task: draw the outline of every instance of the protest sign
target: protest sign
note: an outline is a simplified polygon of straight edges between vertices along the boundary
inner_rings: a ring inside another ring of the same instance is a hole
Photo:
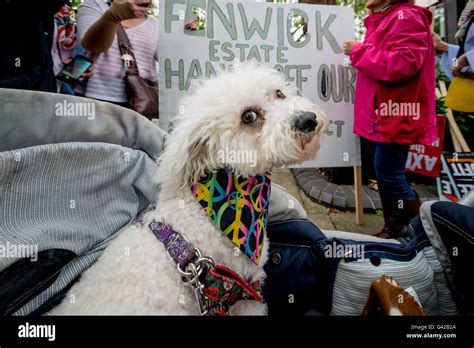
[[[360,165],[359,138],[352,133],[353,121],[353,105],[355,94],[355,71],[342,51],[342,41],[354,37],[354,20],[353,11],[350,7],[296,4],[263,3],[221,0],[166,0],[160,2],[160,47],[159,51],[160,73],[160,126],[166,130],[173,127],[173,119],[182,112],[179,100],[197,88],[196,79],[213,76],[219,68],[227,69],[237,62],[252,60],[281,71],[289,82],[298,88],[302,94],[318,104],[329,116],[330,124],[322,143],[321,149],[316,159],[303,164],[304,167],[343,167]],[[186,29],[184,24],[194,20],[195,30]]]
[[[438,182],[438,192],[441,200],[446,200],[456,202],[474,188],[474,155],[473,151],[468,153],[443,153],[444,165],[441,170],[440,180]]]
[[[446,119],[444,116],[437,116],[438,137],[432,144],[428,145],[417,144],[410,146],[406,167],[407,171],[436,178],[440,176],[441,161],[440,157],[442,153],[443,144]]]

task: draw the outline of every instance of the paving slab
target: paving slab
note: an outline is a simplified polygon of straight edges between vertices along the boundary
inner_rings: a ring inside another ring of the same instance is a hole
[[[345,212],[335,213],[330,213],[329,217],[331,221],[335,226],[337,230],[344,231],[353,232],[372,235],[378,233],[383,228],[384,222],[383,217],[379,216],[375,214],[364,214],[365,224],[360,226],[355,223],[356,214],[353,212],[349,212]]]
[[[319,229],[332,230],[337,230],[337,228],[336,228],[331,220],[328,215],[311,213],[308,213],[308,219],[314,223]]]
[[[297,187],[295,179],[293,175],[289,169],[279,169],[272,172],[272,181],[277,184],[284,187],[287,191],[301,202],[300,189]]]
[[[319,172],[314,168],[307,169],[302,169],[294,170],[296,184],[309,196],[318,202],[344,209],[355,209],[354,185],[337,185],[327,182]],[[363,188],[363,209],[376,210],[382,209],[380,198],[377,192],[368,187],[366,184]],[[435,187],[423,185],[412,185],[419,195],[422,202],[428,200],[437,199]],[[336,194],[336,192],[342,192],[345,194]]]
[[[345,202],[345,207],[353,196],[353,186],[339,186],[317,179],[321,175],[305,175],[305,178],[315,181],[315,185],[311,188],[311,197],[298,185],[295,173],[288,169],[278,169],[272,173],[272,181],[286,188],[288,192],[298,199],[308,213],[308,218],[321,229],[346,231],[367,234],[374,234],[383,228],[383,217],[378,215],[365,212],[364,217],[366,223],[362,226],[357,226],[355,222],[355,213],[344,209],[332,208],[317,202],[314,198],[315,195],[318,198],[320,192],[329,186],[332,193],[323,192],[336,203],[342,203],[343,198]],[[365,199],[365,203],[372,205],[369,198],[370,192],[364,195]],[[374,194],[370,199],[375,200]],[[300,175],[304,172],[300,169]],[[304,173],[310,173],[307,169]],[[337,186],[335,188],[329,185]]]
[[[328,213],[329,208],[316,202],[310,198],[301,190],[299,191],[301,192],[300,196],[304,207],[308,213],[323,214],[327,215]]]

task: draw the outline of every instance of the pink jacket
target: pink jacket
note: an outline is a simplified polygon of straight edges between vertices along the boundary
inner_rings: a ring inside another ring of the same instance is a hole
[[[392,142],[402,144],[427,144],[433,142],[437,136],[437,127],[435,113],[435,56],[430,27],[432,16],[431,11],[411,4],[396,4],[385,10],[369,15],[364,21],[367,31],[364,42],[355,45],[350,56],[352,64],[357,69],[356,92],[354,109],[355,117],[353,132],[370,140],[387,143]]]

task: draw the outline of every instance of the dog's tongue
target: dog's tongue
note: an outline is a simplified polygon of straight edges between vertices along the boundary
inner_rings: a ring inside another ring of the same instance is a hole
[[[267,223],[267,214],[269,202],[271,177],[269,173],[247,178],[236,176],[226,167],[203,178],[198,182],[190,184],[192,192],[206,213],[229,239],[246,255],[255,263],[259,264],[264,242],[264,235]]]

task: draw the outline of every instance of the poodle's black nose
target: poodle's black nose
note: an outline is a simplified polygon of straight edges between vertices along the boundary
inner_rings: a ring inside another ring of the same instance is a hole
[[[308,133],[312,132],[316,129],[317,125],[316,114],[312,112],[303,112],[296,117],[294,124],[294,126],[296,130],[301,132]]]

